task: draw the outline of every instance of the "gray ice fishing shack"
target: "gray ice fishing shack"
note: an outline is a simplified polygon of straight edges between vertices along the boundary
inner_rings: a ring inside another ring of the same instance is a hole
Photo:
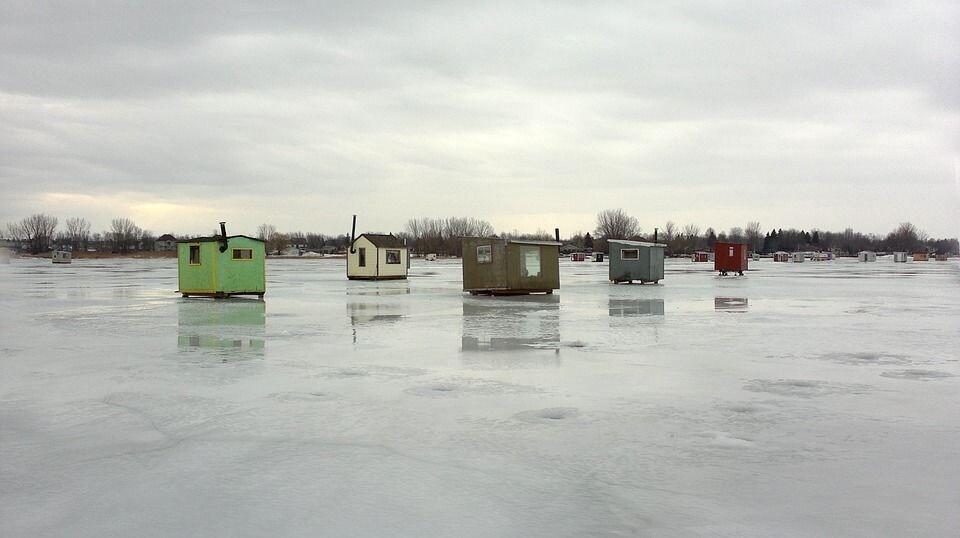
[[[607,241],[609,246],[609,280],[616,283],[638,281],[642,283],[650,282],[657,283],[664,278],[664,244],[623,240],[617,239],[612,239]]]

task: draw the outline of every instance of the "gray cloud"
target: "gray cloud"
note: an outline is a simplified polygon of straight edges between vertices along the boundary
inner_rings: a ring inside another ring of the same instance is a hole
[[[166,224],[169,212],[144,217],[159,226],[201,227],[214,213],[250,229],[262,220],[302,229],[337,231],[351,212],[367,213],[371,227],[398,230],[407,217],[428,214],[466,214],[490,218],[500,228],[526,227],[542,214],[542,227],[589,228],[597,209],[622,206],[640,215],[648,229],[669,218],[725,228],[759,218],[765,225],[838,228],[849,225],[879,233],[908,217],[935,234],[956,234],[959,188],[955,175],[959,126],[960,8],[951,3],[672,4],[611,3],[587,9],[576,3],[279,4],[266,10],[248,3],[58,6],[13,2],[0,7],[0,180],[7,195],[0,203],[0,220],[10,220],[53,204],[53,210],[87,212],[96,222],[154,201],[208,208]],[[51,202],[50,194],[98,194],[111,203],[79,202]],[[526,200],[504,199],[506,193],[530,195]]]

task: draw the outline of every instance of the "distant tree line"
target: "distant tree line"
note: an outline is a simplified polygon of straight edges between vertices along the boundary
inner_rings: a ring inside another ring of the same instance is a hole
[[[38,254],[54,249],[61,249],[78,251],[92,248],[101,251],[110,251],[116,253],[125,253],[135,250],[153,250],[156,239],[154,234],[137,226],[131,219],[124,217],[112,219],[110,228],[102,232],[91,233],[91,225],[86,219],[78,217],[66,218],[63,229],[58,229],[59,219],[45,214],[35,214],[16,222],[7,224],[5,233],[6,239],[21,243],[29,253]]]
[[[865,250],[888,252],[897,251],[960,254],[960,243],[956,238],[944,239],[933,239],[910,222],[903,222],[885,236],[856,232],[849,228],[840,233],[818,230],[775,229],[764,233],[759,222],[753,221],[747,223],[745,227],[734,227],[727,231],[718,232],[709,227],[701,233],[700,225],[690,224],[681,227],[670,221],[653,233],[644,234],[636,218],[629,216],[623,209],[608,209],[597,214],[595,236],[578,232],[572,236],[569,242],[574,248],[607,251],[607,239],[621,239],[651,241],[655,240],[667,246],[667,255],[687,255],[699,250],[711,250],[717,242],[731,242],[748,244],[753,252],[766,254],[778,251],[827,251],[850,255]]]
[[[622,209],[607,209],[598,213],[593,233],[577,231],[562,240],[564,251],[607,251],[607,239],[657,241],[666,245],[668,255],[687,255],[699,250],[711,250],[717,241],[747,243],[753,252],[769,254],[778,251],[830,251],[840,254],[854,254],[862,250],[920,252],[960,254],[960,244],[956,238],[942,239],[932,238],[911,223],[905,222],[886,235],[864,234],[849,228],[839,233],[814,229],[810,231],[776,228],[764,233],[759,222],[751,221],[744,226],[718,232],[709,226],[704,230],[697,224],[678,225],[672,221],[645,234],[638,220]],[[92,249],[117,253],[154,249],[156,238],[152,232],[139,228],[131,218],[119,217],[111,220],[109,229],[92,233],[90,223],[82,217],[67,218],[60,229],[58,218],[44,214],[35,214],[13,223],[8,223],[0,235],[20,243],[29,253],[38,254],[55,248],[78,250]],[[509,239],[554,240],[554,233],[541,229],[533,233],[522,233],[516,230],[497,234],[489,221],[471,217],[419,217],[408,220],[403,230],[394,234],[405,240],[414,253],[433,253],[443,256],[461,256],[461,237],[478,236],[495,236]],[[266,243],[267,252],[278,255],[291,247],[301,250],[318,251],[325,249],[341,252],[348,249],[351,237],[347,234],[331,235],[309,232],[280,232],[274,225],[265,223],[258,227],[256,236]]]

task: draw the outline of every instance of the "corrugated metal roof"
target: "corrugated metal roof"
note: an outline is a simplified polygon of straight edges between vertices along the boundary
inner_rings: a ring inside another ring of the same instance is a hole
[[[607,243],[613,243],[622,244],[630,246],[657,247],[666,248],[667,245],[658,243],[635,241],[626,240],[618,239],[609,239]]]

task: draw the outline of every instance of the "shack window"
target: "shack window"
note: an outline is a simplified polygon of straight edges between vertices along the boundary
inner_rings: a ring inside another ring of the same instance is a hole
[[[200,254],[200,245],[189,245],[189,265],[201,265]]]
[[[536,246],[523,246],[520,252],[521,256],[521,276],[527,278],[535,278],[541,276],[541,267],[540,248]]]
[[[358,263],[359,267],[365,267],[366,265],[366,249],[362,247],[358,249],[359,261]]]
[[[639,249],[621,249],[621,259],[628,260],[635,260],[639,259]]]
[[[400,250],[388,249],[386,252],[386,264],[400,264],[401,262],[400,254]]]
[[[492,245],[481,245],[477,247],[477,263],[492,263]]]
[[[253,257],[252,253],[252,249],[233,249],[233,259],[238,260],[251,260]]]

